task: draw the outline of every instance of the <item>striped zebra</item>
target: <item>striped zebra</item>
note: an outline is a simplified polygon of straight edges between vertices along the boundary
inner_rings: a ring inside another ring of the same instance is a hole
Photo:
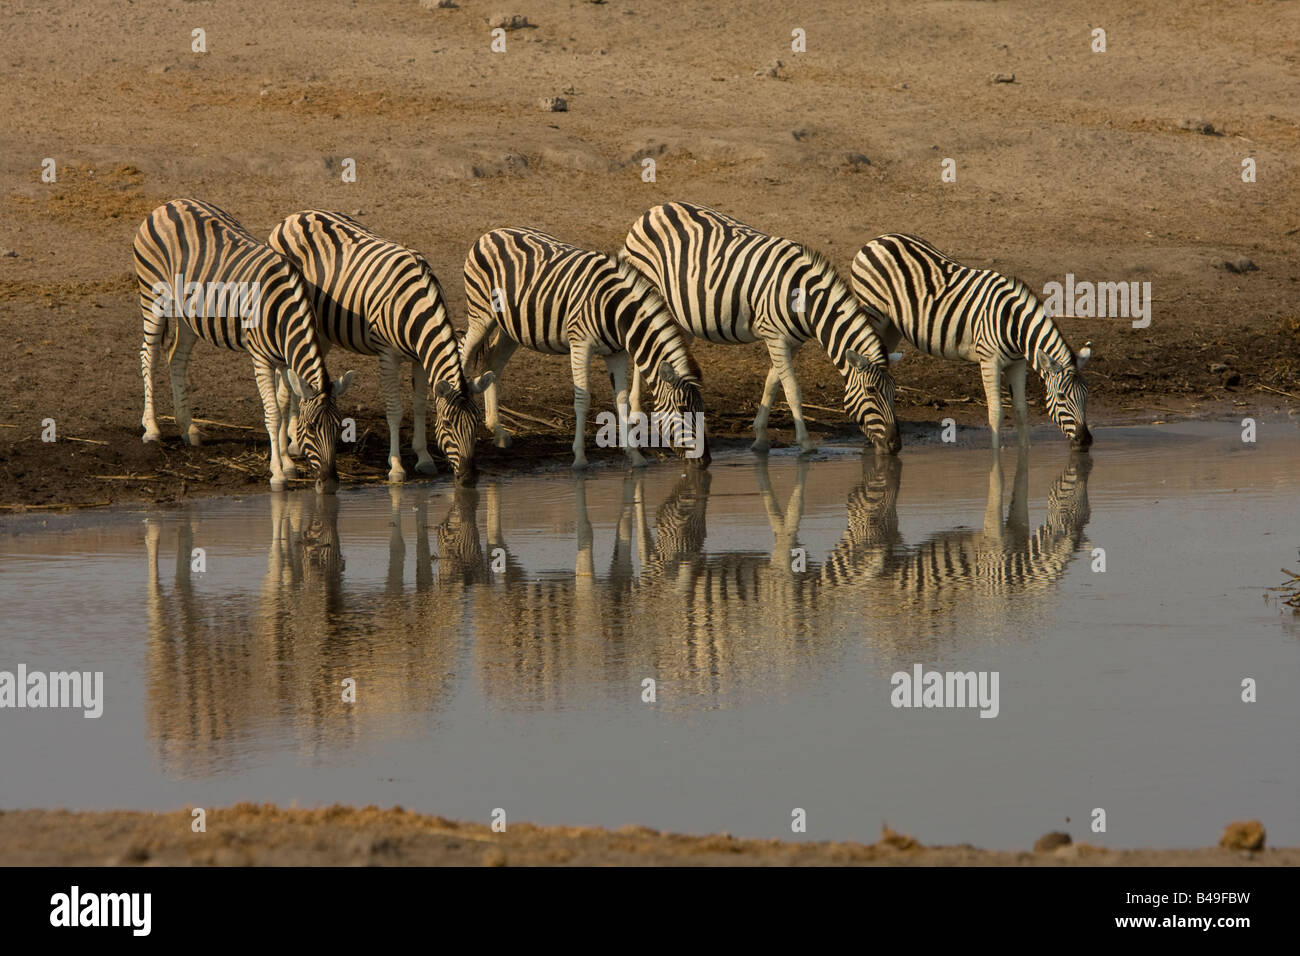
[[[845,282],[822,255],[795,242],[767,235],[707,207],[675,202],[654,207],[641,216],[627,236],[624,255],[661,290],[678,322],[694,335],[718,344],[764,342],[772,359],[754,424],[754,450],[761,453],[769,449],[767,423],[778,382],[782,385],[795,422],[796,438],[804,454],[815,450],[804,423],[800,389],[794,373],[794,356],[803,343],[816,337],[846,381],[844,408],[878,450],[896,454],[901,446],[894,410],[894,386],[884,345]]]
[[[622,444],[627,410],[640,405],[635,376],[629,397],[628,362],[650,382],[656,411],[679,455],[686,455],[693,465],[708,466],[710,457],[702,426],[701,374],[684,335],[653,286],[628,265],[607,254],[584,250],[532,229],[497,229],[482,236],[471,249],[465,263],[468,329],[461,349],[466,368],[481,360],[498,382],[507,362],[520,345],[548,355],[569,354],[574,384],[575,431],[573,468],[586,468],[584,429],[590,403],[589,368],[593,355],[602,355],[613,382]],[[497,384],[491,383],[485,393],[487,426],[493,430],[498,446],[505,447],[510,437],[500,423]],[[634,467],[646,463],[632,440],[624,448]]]
[[[133,244],[144,332],[140,363],[144,385],[143,441],[159,441],[153,398],[153,369],[171,317],[176,325],[169,361],[176,422],[187,444],[200,445],[201,437],[192,419],[185,373],[191,350],[198,338],[225,349],[246,351],[251,355],[270,442],[271,488],[281,490],[296,471],[284,450],[288,423],[282,416],[276,388],[290,387],[301,403],[301,413],[293,434],[317,474],[316,491],[333,494],[338,484],[335,456],[342,425],[336,401],[353,379],[351,370],[335,382],[329,376],[308,293],[299,273],[280,255],[250,235],[237,221],[214,205],[181,198],[155,208],[139,227]]]
[[[449,320],[442,289],[429,263],[419,253],[374,235],[357,221],[339,213],[310,210],[294,213],[274,228],[269,243],[301,269],[317,311],[321,339],[326,349],[336,345],[353,352],[378,356],[390,439],[388,480],[400,484],[406,477],[399,452],[399,435],[403,411],[398,372],[400,363],[412,362],[413,448],[417,456],[416,471],[431,475],[437,470],[426,443],[427,388],[434,383],[437,444],[451,464],[457,484],[475,481],[474,445],[480,414],[460,365],[455,331]]]
[[[1031,365],[1045,382],[1047,412],[1077,450],[1089,448],[1093,439],[1086,423],[1087,386],[1080,372],[1092,353],[1088,343],[1076,354],[1038,300],[1023,282],[992,271],[964,267],[921,238],[893,233],[873,239],[860,250],[852,265],[853,291],[872,313],[887,347],[894,348],[903,337],[919,350],[938,357],[980,362],[994,449],[1000,448],[1002,417],[1002,374],[1006,374],[1011,390],[1019,442],[1028,443],[1028,412],[1025,394],[1026,368]]]

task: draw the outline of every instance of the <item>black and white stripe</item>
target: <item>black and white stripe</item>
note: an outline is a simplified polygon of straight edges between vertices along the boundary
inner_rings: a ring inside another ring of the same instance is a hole
[[[157,207],[143,222],[134,239],[134,254],[144,332],[140,363],[144,384],[144,442],[160,439],[153,402],[153,368],[174,312],[179,312],[169,360],[176,421],[185,440],[192,445],[200,444],[199,431],[193,424],[185,375],[191,349],[199,338],[226,349],[247,351],[251,355],[271,445],[271,488],[280,489],[296,470],[284,451],[286,425],[276,396],[279,371],[303,404],[296,435],[317,477],[316,490],[331,493],[338,487],[335,452],[342,425],[336,401],[351,381],[351,371],[334,383],[329,379],[308,293],[300,275],[281,255],[253,237],[229,215],[213,205],[182,198]],[[230,293],[240,287],[257,290],[252,314],[242,316]],[[191,296],[184,287],[197,282],[201,293]]]
[[[1077,450],[1089,447],[1092,438],[1086,423],[1087,386],[1080,373],[1092,352],[1087,345],[1076,354],[1026,284],[993,271],[965,267],[918,237],[893,233],[872,240],[860,250],[852,265],[852,289],[873,314],[887,348],[894,348],[903,337],[919,350],[940,357],[980,363],[994,448],[999,448],[1002,417],[1002,374],[1006,374],[1011,390],[1019,440],[1028,442],[1028,414],[1025,396],[1026,368],[1031,365],[1045,381],[1047,412]]]
[[[805,453],[814,450],[804,422],[800,389],[794,373],[794,355],[804,342],[816,338],[845,379],[845,410],[878,449],[896,453],[901,445],[894,415],[894,386],[884,345],[848,287],[825,257],[795,242],[763,233],[707,207],[676,202],[654,207],[641,216],[626,238],[625,257],[660,289],[678,322],[694,335],[716,343],[765,342],[772,362],[754,424],[756,452],[768,450],[767,423],[778,382],[782,385],[795,422],[797,440]]]
[[[269,244],[289,258],[302,272],[316,309],[324,347],[336,345],[361,354],[378,356],[390,438],[389,481],[405,481],[399,448],[399,434],[403,410],[398,375],[399,364],[412,361],[413,448],[417,456],[416,470],[429,475],[437,471],[426,444],[427,387],[434,383],[437,444],[451,464],[458,484],[475,481],[474,446],[480,414],[461,369],[455,332],[449,320],[442,290],[431,267],[421,254],[375,235],[357,221],[339,213],[311,210],[295,213],[275,227]]]
[[[467,369],[481,359],[496,380],[519,345],[546,354],[569,354],[574,384],[575,431],[574,468],[585,467],[584,430],[590,402],[589,367],[593,354],[603,357],[612,379],[619,416],[640,405],[635,374],[629,396],[628,363],[650,382],[657,414],[669,426],[679,455],[694,441],[704,441],[702,452],[691,448],[690,462],[706,467],[710,458],[705,436],[681,432],[682,426],[702,421],[701,375],[689,349],[689,339],[676,324],[656,289],[630,266],[607,254],[580,249],[534,229],[506,228],[485,233],[472,247],[465,264],[468,329],[461,350]],[[503,448],[510,438],[500,423],[496,382],[490,378],[485,397],[487,423]],[[634,446],[624,449],[635,466],[645,461]]]

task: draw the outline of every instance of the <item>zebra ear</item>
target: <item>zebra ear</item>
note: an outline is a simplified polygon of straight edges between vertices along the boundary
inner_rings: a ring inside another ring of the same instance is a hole
[[[676,386],[681,382],[682,376],[673,367],[669,362],[665,361],[661,363],[657,373],[657,377],[671,386]]]
[[[850,366],[865,371],[869,369],[871,365],[865,357],[855,350],[849,349],[846,353],[846,358]]]
[[[1081,370],[1091,357],[1091,342],[1086,342],[1082,349],[1077,353],[1076,360],[1076,370]]]
[[[482,393],[495,382],[495,372],[489,371],[473,380],[470,384],[471,390],[475,393]]]
[[[314,398],[316,393],[314,388],[308,383],[303,381],[292,368],[285,367],[284,372],[285,376],[294,392],[300,400],[305,401]]]
[[[1057,363],[1044,351],[1040,349],[1036,354],[1036,358],[1038,367],[1042,373],[1058,374],[1061,370],[1061,366]]]
[[[336,399],[344,394],[350,386],[354,378],[355,373],[354,370],[348,370],[342,377],[333,383],[333,394]]]
[[[437,396],[444,399],[450,397],[455,390],[451,383],[445,380],[440,379],[435,384],[434,392]]]

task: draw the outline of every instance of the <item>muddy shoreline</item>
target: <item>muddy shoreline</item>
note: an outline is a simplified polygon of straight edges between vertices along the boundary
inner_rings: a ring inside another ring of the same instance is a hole
[[[0,516],[136,503],[171,507],[198,498],[268,492],[265,436],[246,430],[207,424],[203,446],[188,448],[177,435],[165,435],[162,442],[146,445],[129,434],[91,441],[66,438],[51,445],[34,436],[9,442],[0,456],[0,470],[6,490]],[[1261,422],[1287,422],[1287,410],[1263,392],[1202,402],[1164,400],[1151,409],[1140,405],[1105,410],[1089,417],[1093,428],[1197,420],[1230,422],[1249,415]],[[496,449],[488,438],[481,439],[478,455],[483,481],[565,468],[572,462],[571,432],[541,428],[516,419],[516,440],[510,449]],[[906,457],[908,443],[935,442],[943,417],[957,421],[959,444],[988,445],[988,431],[983,401],[973,401],[933,405],[929,421],[920,407],[899,408]],[[357,449],[339,454],[342,488],[386,483],[386,425],[381,418],[359,418]],[[855,443],[864,440],[847,420],[834,421],[831,415],[813,409],[809,430],[817,442]],[[748,419],[734,415],[713,438],[716,451],[744,451],[753,438]],[[1030,421],[1037,429],[1033,447],[1044,449],[1065,441],[1041,413]],[[429,479],[415,473],[409,449],[404,457],[410,485],[451,484],[449,469],[438,454],[440,474]],[[627,467],[620,451],[588,447],[588,454],[595,470]],[[773,448],[787,447],[792,436],[788,411],[773,410]],[[291,479],[290,489],[311,487],[310,478]]]
[[[925,846],[912,837],[885,829],[875,844],[740,839],[724,833],[700,836],[663,832],[637,825],[617,829],[509,824],[506,833],[494,833],[488,825],[461,822],[402,810],[337,806],[314,809],[283,808],[272,805],[240,804],[206,812],[206,833],[193,833],[189,810],[168,812],[32,810],[0,811],[0,866],[191,866],[370,865],[392,866],[485,865],[859,866],[1300,866],[1300,848],[1247,850],[1225,848],[1112,850],[1087,844],[1042,840],[1038,849],[995,851],[968,846]]]

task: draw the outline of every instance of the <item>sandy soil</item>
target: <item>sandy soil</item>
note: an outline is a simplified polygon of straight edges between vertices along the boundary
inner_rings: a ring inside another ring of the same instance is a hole
[[[634,825],[614,830],[510,824],[505,833],[495,833],[486,825],[464,823],[393,809],[334,807],[309,810],[244,804],[208,812],[206,833],[191,832],[191,813],[0,811],[0,865],[218,865],[678,865],[1141,866],[1300,865],[1300,849],[1109,850],[1085,844],[1067,844],[1031,851],[988,851],[969,846],[925,847],[909,836],[885,829],[876,844],[791,842],[738,839],[722,833],[703,837],[661,832]]]
[[[265,484],[264,432],[248,359],[200,346],[190,369],[196,415],[209,421],[205,446],[186,449],[165,422],[162,446],[140,444],[139,320],[129,251],[135,227],[155,204],[182,195],[215,201],[261,235],[288,212],[311,206],[338,209],[425,253],[439,272],[460,325],[463,255],[477,235],[497,225],[533,225],[588,246],[615,250],[638,213],[669,198],[697,200],[824,250],[844,269],[862,242],[889,230],[915,231],[968,262],[1016,274],[1037,288],[1072,271],[1079,279],[1152,282],[1152,326],[1136,331],[1125,318],[1062,320],[1073,342],[1093,341],[1093,422],[1140,421],[1190,415],[1285,414],[1300,394],[1300,316],[1295,305],[1300,204],[1300,6],[1279,3],[1211,4],[882,2],[871,7],[839,0],[794,15],[784,2],[661,4],[466,0],[446,11],[403,0],[314,8],[279,2],[134,4],[97,0],[5,1],[0,49],[9,72],[0,147],[0,506],[19,509],[243,491]],[[514,420],[524,438],[510,453],[485,450],[486,468],[501,471],[568,457],[571,388],[563,361],[520,354],[505,373],[504,405],[549,423]],[[942,417],[984,422],[978,370],[910,355],[897,370],[905,438],[930,431]],[[700,348],[712,435],[746,437],[766,366],[763,348]],[[349,481],[382,480],[387,442],[374,363],[334,352],[331,367],[361,371],[344,411],[358,419],[360,442],[340,463]],[[799,369],[815,437],[848,436],[838,378],[822,353],[806,348]],[[492,53],[489,20],[502,13],[526,16],[532,26],[508,32],[506,53]],[[538,98],[561,95],[568,112],[542,112]],[[941,183],[940,160],[957,159],[957,183]],[[1090,51],[1093,26],[1107,30],[1107,53]],[[1241,275],[1222,266],[1245,256],[1260,268]],[[1258,182],[1241,182],[1242,159],[1257,160]],[[793,28],[806,30],[807,53],[790,52]],[[206,30],[207,54],[190,52],[194,28]],[[775,437],[790,440],[788,413],[777,411]],[[41,182],[43,158],[56,160],[57,182]],[[357,182],[341,182],[343,159],[356,159]],[[45,418],[56,420],[58,442],[40,441]],[[656,182],[642,182],[642,158],[657,161]],[[171,411],[163,372],[160,415]]]

